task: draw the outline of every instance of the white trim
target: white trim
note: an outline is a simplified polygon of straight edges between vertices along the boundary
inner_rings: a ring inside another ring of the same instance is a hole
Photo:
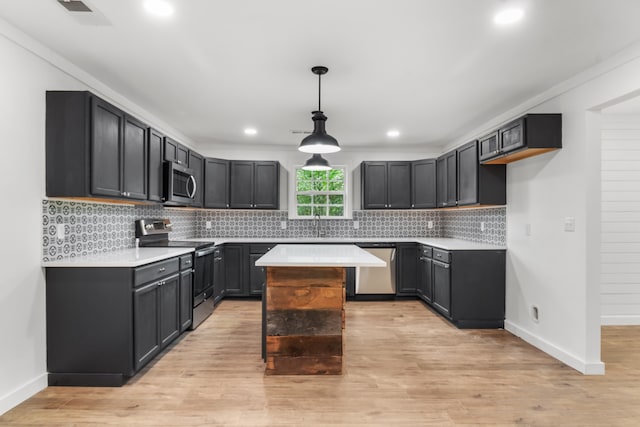
[[[623,326],[640,325],[640,315],[601,315],[601,324],[604,326]]]
[[[322,220],[348,220],[353,218],[353,212],[351,198],[352,198],[351,183],[349,169],[348,165],[331,165],[335,169],[342,169],[344,173],[344,215],[339,217],[322,216]],[[290,194],[288,206],[288,220],[313,220],[309,217],[301,217],[297,215],[297,170],[302,168],[304,165],[293,165],[292,179],[289,179],[289,194]]]
[[[47,387],[48,383],[47,379],[49,374],[44,373],[1,397],[0,398],[0,416]]]
[[[504,329],[528,343],[585,375],[604,375],[605,371],[605,364],[602,362],[587,362],[570,353],[550,342],[524,329],[510,321],[505,320]]]

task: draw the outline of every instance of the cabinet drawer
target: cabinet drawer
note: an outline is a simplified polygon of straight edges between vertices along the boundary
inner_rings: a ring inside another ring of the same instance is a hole
[[[425,258],[432,258],[433,252],[433,248],[428,246],[421,246],[421,256]]]
[[[264,254],[271,250],[275,245],[273,244],[253,244],[251,245],[250,246],[250,254]]]
[[[141,267],[135,269],[134,276],[134,285],[138,286],[142,284],[154,281],[172,274],[179,271],[179,259],[177,257],[167,260],[158,262]]]
[[[450,252],[443,250],[435,248],[433,248],[433,258],[445,263],[450,263]]]
[[[187,254],[180,257],[180,271],[188,269],[193,268],[193,258],[191,254]]]

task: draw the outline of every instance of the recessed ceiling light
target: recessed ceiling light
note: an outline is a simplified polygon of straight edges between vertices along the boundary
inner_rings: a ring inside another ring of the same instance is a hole
[[[244,131],[245,134],[248,135],[255,135],[257,134],[257,130],[254,128],[245,128]]]
[[[401,133],[397,130],[393,129],[387,132],[387,136],[391,138],[397,138],[400,134]]]
[[[499,11],[494,17],[494,23],[498,25],[507,25],[512,24],[519,21],[523,18],[524,14],[523,10],[519,8],[509,8]]]
[[[174,8],[168,1],[164,0],[146,0],[144,3],[144,7],[147,12],[153,15],[161,17],[168,17],[174,13]]]

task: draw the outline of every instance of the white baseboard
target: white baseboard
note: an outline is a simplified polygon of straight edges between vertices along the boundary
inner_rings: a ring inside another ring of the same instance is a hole
[[[505,320],[504,329],[517,336],[537,348],[562,362],[580,372],[587,375],[604,375],[605,371],[605,366],[603,362],[586,362],[583,360],[544,339],[537,336],[509,321]]]
[[[46,388],[48,384],[48,374],[44,373],[3,396],[0,397],[0,416],[40,391]]]
[[[606,326],[621,326],[640,325],[640,315],[601,315],[601,325]]]

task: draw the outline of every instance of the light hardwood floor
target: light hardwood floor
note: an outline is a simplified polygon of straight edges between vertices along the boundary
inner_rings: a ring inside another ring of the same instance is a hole
[[[0,417],[0,425],[177,425],[184,426],[229,425],[255,426],[264,425],[359,425],[363,426],[432,425],[564,425],[585,426],[640,425],[640,327],[603,327],[603,356],[607,370],[606,376],[584,376],[502,330],[457,330],[417,301],[377,302],[348,302],[345,338],[345,374],[341,376],[264,376],[264,366],[260,358],[260,303],[253,301],[223,301],[214,314],[198,329],[188,334],[125,386],[120,388],[88,388],[50,387]]]

